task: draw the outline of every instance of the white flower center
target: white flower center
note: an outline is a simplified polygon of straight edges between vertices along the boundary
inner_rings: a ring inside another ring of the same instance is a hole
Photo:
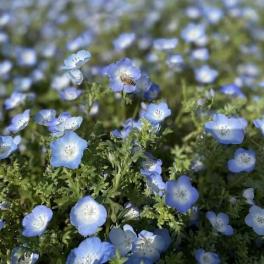
[[[9,150],[10,146],[9,144],[3,143],[0,145],[0,154],[2,154]]]
[[[78,150],[79,150],[76,144],[72,142],[66,144],[62,147],[61,156],[62,156],[64,160],[69,160],[67,161],[73,160],[75,159],[79,152]]]
[[[237,164],[243,167],[247,167],[253,165],[255,161],[255,159],[247,153],[242,153],[238,155],[235,159]]]
[[[231,131],[230,127],[225,124],[221,124],[219,125],[215,128],[219,136],[223,138],[227,138],[229,135],[230,137]]]
[[[224,226],[225,226],[223,221],[221,220],[223,219],[217,218],[215,224],[214,222],[214,227],[217,231],[222,232],[224,228]]]
[[[35,217],[34,218],[32,222],[32,225],[33,229],[37,230],[35,231],[40,231],[44,229],[47,223],[47,220],[45,216],[43,215],[39,215]]]
[[[160,109],[156,109],[153,113],[154,117],[158,120],[162,120],[164,116],[164,112],[161,110]]]
[[[205,252],[201,258],[201,263],[204,264],[211,264],[212,263],[212,259],[210,254],[206,253]]]
[[[176,202],[184,203],[188,202],[188,201],[190,197],[189,197],[190,195],[187,189],[183,187],[178,187],[173,190],[173,196],[174,200],[178,201]]]
[[[259,215],[259,214],[255,216],[255,222],[256,222],[258,226],[263,227],[264,227],[264,215]]]
[[[92,201],[88,201],[78,207],[76,211],[77,218],[82,222],[86,224],[92,224],[96,222],[98,220],[99,216],[99,209],[97,205]]]

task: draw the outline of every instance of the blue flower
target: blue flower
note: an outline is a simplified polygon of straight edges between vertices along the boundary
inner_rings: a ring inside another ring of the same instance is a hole
[[[181,37],[186,41],[184,42],[191,43],[199,43],[200,40],[206,37],[205,28],[206,27],[202,24],[196,24],[190,23],[185,27],[181,33]]]
[[[145,118],[152,123],[156,124],[161,122],[166,118],[171,115],[171,110],[170,110],[165,102],[160,102],[162,103],[155,104],[153,103],[148,105],[146,109],[144,114],[144,118]]]
[[[77,85],[79,85],[82,83],[83,79],[83,75],[81,70],[80,70],[82,66],[90,60],[91,56],[90,52],[89,52],[85,50],[81,50],[71,55],[65,60],[64,61],[64,66],[61,68],[65,70],[67,75],[72,82]]]
[[[132,251],[132,261],[135,257],[138,258],[145,258],[150,261],[154,262],[160,259],[160,254],[166,250],[171,242],[170,236],[169,236],[168,232],[164,230],[162,231],[157,231],[157,230],[153,233],[148,231],[142,230],[138,235],[137,239],[134,241]],[[132,262],[131,263],[135,263],[136,262]],[[150,263],[152,262],[148,262],[146,263]],[[128,263],[130,263],[130,262],[129,260]]]
[[[13,138],[10,136],[0,136],[0,160],[4,159],[10,156],[13,152],[17,150],[18,145],[20,142],[21,141],[21,137],[19,136],[15,136],[17,137]]]
[[[22,93],[17,92],[13,92],[10,97],[5,100],[4,105],[5,109],[8,110],[14,109],[16,107],[20,105],[25,101],[26,97],[26,95]]]
[[[229,222],[229,217],[227,214],[223,213],[218,213],[217,215],[212,211],[210,211],[206,213],[206,216],[208,220],[209,220],[214,229],[220,233],[225,234],[223,235],[229,236],[233,235],[234,232],[232,226],[228,224]]]
[[[209,52],[207,48],[199,48],[194,50],[193,50],[191,54],[191,58],[192,60],[207,61],[209,58]]]
[[[151,101],[157,98],[160,92],[160,88],[159,85],[158,85],[154,83],[153,83],[147,88],[149,89],[145,90],[144,95],[143,94],[145,100]]]
[[[264,118],[260,119],[257,119],[253,121],[254,124],[256,128],[260,129],[261,132],[264,137]]]
[[[178,39],[176,38],[159,38],[154,40],[153,45],[154,49],[159,50],[169,50],[173,49],[177,46],[178,42]]]
[[[141,170],[140,171],[142,175],[148,176],[154,173],[161,174],[162,170],[162,161],[160,159],[156,159],[150,154],[148,154],[144,157],[147,159],[143,161]]]
[[[105,222],[107,217],[107,212],[104,206],[98,203],[90,196],[85,196],[78,201],[71,210],[70,214],[70,218],[71,224],[75,226],[78,230],[79,233],[84,236],[92,235],[92,234],[96,233],[97,229],[102,226]]]
[[[106,242],[101,242],[101,240],[97,237],[90,237],[81,242],[78,247],[72,250],[68,256],[66,263],[67,264],[89,263],[92,264],[102,264],[108,262],[115,254],[115,250],[114,246],[110,243]]]
[[[243,99],[241,98],[246,98],[245,96],[241,90],[236,84],[233,83],[224,85],[220,88],[220,92],[226,95],[231,95],[229,96],[237,97]]]
[[[181,176],[176,180],[171,180],[166,183],[166,190],[165,203],[170,206],[178,210],[179,212],[184,213],[188,211],[198,199],[199,198],[199,194],[196,188],[191,185],[190,178],[186,176]]]
[[[254,170],[256,161],[256,155],[254,151],[252,150],[246,150],[242,148],[240,148],[235,151],[234,157],[235,158],[228,161],[228,170],[234,173],[245,172],[251,172]]]
[[[204,65],[199,68],[195,69],[195,79],[199,82],[204,84],[208,84],[214,82],[218,75],[218,72],[207,65]]]
[[[29,249],[23,246],[19,246],[12,249],[11,256],[11,264],[18,264],[23,263],[30,264],[34,264],[38,261],[39,257],[39,254],[33,252]]]
[[[203,249],[199,249],[195,250],[195,258],[198,264],[218,264],[220,263],[220,259],[218,255],[215,253],[211,252],[207,252]]]
[[[22,224],[24,229],[23,230],[22,234],[27,237],[31,237],[40,236],[43,234],[47,227],[47,226],[53,215],[53,213],[51,209],[43,205],[39,205],[35,207],[34,208],[31,213],[27,214],[23,219]]]
[[[5,225],[5,221],[1,219],[0,220],[0,230],[2,230],[3,229]]]
[[[134,65],[132,61],[127,58],[125,58],[121,60],[108,66],[106,70],[106,75],[109,77],[111,89],[115,92],[119,92],[123,91],[127,93],[131,93],[136,91],[136,81],[140,79],[141,75],[140,69]]]
[[[18,63],[21,67],[22,66],[30,67],[35,65],[37,61],[37,55],[35,50],[31,48],[19,48],[17,51],[17,57]]]
[[[223,17],[224,16],[223,11],[219,8],[211,6],[205,6],[203,9],[203,11],[204,15],[209,22],[213,24],[215,24],[219,22]]]
[[[161,196],[163,195],[166,188],[166,185],[162,178],[160,174],[156,173],[152,173],[152,174],[146,176],[146,180],[147,186],[154,194]]]
[[[254,205],[254,188],[248,188],[244,190],[242,194],[242,196],[246,199],[246,203],[252,205]]]
[[[127,48],[134,42],[136,38],[136,34],[132,32],[128,32],[130,33],[123,33],[118,36],[113,42],[114,47],[117,51],[121,51]]]
[[[230,117],[230,118],[222,114],[216,114],[214,115],[213,116],[213,121],[210,121],[205,124],[205,128],[206,132],[210,133],[219,143],[224,144],[240,144],[243,142],[244,136],[244,132],[247,125],[247,121],[245,119],[237,117]]]
[[[79,69],[90,60],[91,56],[90,52],[85,50],[81,50],[76,53],[72,54],[64,60],[64,64],[63,68],[64,70],[68,70]]]
[[[71,169],[75,169],[79,167],[83,154],[84,150],[88,147],[88,142],[80,137],[74,132],[67,132],[64,136],[50,143],[51,151],[51,165],[54,167],[65,167]]]
[[[264,234],[264,209],[263,209],[255,205],[250,208],[249,213],[246,217],[245,219],[245,223],[249,226],[252,227],[256,234],[263,236]]]
[[[42,109],[44,110],[40,110],[35,116],[35,122],[40,125],[47,126],[48,126],[49,122],[51,122],[54,118],[55,120],[56,112],[54,109]]]
[[[76,99],[81,95],[82,91],[77,89],[78,88],[73,87],[69,87],[65,89],[61,91],[60,90],[60,95],[61,99],[65,100],[66,101],[72,101]]]
[[[30,110],[28,109],[22,113],[18,114],[11,119],[11,123],[7,128],[10,132],[15,133],[16,133],[22,130],[28,125],[30,118]]]
[[[85,31],[77,37],[71,40],[67,43],[67,49],[71,51],[75,51],[81,48],[87,47],[92,42],[93,38],[93,33],[90,31]]]
[[[137,236],[133,229],[130,225],[125,225],[124,224],[123,229],[114,227],[115,228],[112,228],[109,234],[109,238],[112,243],[122,256],[126,256],[132,250],[132,246],[134,242],[137,238]]]
[[[130,118],[125,121],[122,126],[123,126],[123,129],[120,130],[116,129],[111,132],[112,136],[123,139],[129,136],[129,135],[132,131],[134,129],[140,130],[142,125],[143,124],[139,121],[135,121],[135,120]]]

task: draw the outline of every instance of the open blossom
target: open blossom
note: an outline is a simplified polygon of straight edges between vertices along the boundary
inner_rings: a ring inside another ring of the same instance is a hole
[[[67,264],[100,264],[107,263],[115,254],[115,249],[113,245],[111,243],[107,242],[103,242],[97,237],[90,237],[81,242],[78,247],[73,249],[68,256],[66,263]]]
[[[109,234],[109,238],[112,243],[122,256],[126,256],[132,250],[132,246],[134,242],[137,238],[137,236],[133,229],[130,225],[125,225],[124,224],[123,229],[119,227],[117,228],[112,228]]]
[[[72,101],[76,99],[81,95],[82,91],[77,89],[78,88],[73,87],[69,87],[61,91],[60,92],[60,96],[62,100],[68,101]]]
[[[18,114],[11,119],[11,123],[7,128],[10,132],[15,133],[16,133],[22,130],[28,125],[30,118],[30,110],[28,109],[23,112],[24,113]]]
[[[249,226],[252,227],[256,234],[264,236],[264,210],[260,207],[253,205],[250,209],[248,214],[245,219],[245,223]]]
[[[247,125],[247,121],[245,119],[238,117],[228,117],[222,114],[217,114],[213,115],[213,120],[206,123],[205,126],[205,130],[215,138],[219,143],[224,144],[239,144],[243,142],[245,129]]]
[[[166,194],[165,199],[165,203],[170,206],[178,210],[179,212],[184,213],[188,211],[193,205],[198,200],[199,194],[196,188],[191,185],[190,178],[186,176],[182,176],[175,180],[171,180],[166,183],[166,188],[165,192]]]
[[[254,170],[256,161],[256,155],[254,151],[252,150],[246,150],[242,148],[238,148],[240,149],[237,149],[234,155],[234,159],[229,160],[228,163],[228,170],[234,173],[245,172],[250,172]]]
[[[56,114],[56,110],[52,109],[42,109],[44,110],[40,110],[35,116],[35,121],[37,124],[47,126],[49,123],[50,122],[54,119],[55,119]]]
[[[31,251],[29,248],[22,246],[18,246],[14,248],[13,247],[11,254],[11,264],[25,264],[23,263],[30,264],[36,264],[39,258],[39,254]]]
[[[204,65],[199,68],[195,69],[195,79],[199,82],[204,84],[208,84],[214,82],[218,75],[218,72],[207,65]]]
[[[242,196],[246,199],[246,203],[252,205],[254,205],[254,188],[248,188],[244,190],[242,194]]]
[[[219,256],[215,253],[211,252],[207,252],[203,249],[198,249],[196,250],[195,251],[195,258],[198,264],[220,264],[220,260]]]
[[[214,229],[220,233],[225,234],[223,235],[229,236],[233,235],[234,232],[232,227],[233,226],[229,225],[229,217],[227,214],[223,213],[218,213],[217,215],[212,211],[210,211],[206,213],[206,216],[208,220],[209,220]]]
[[[105,223],[107,216],[107,212],[104,206],[98,203],[90,196],[85,196],[78,201],[71,210],[70,214],[70,218],[71,224],[75,226],[78,230],[79,233],[84,236],[92,235],[92,234],[96,233],[97,229]]]
[[[152,123],[157,124],[161,122],[166,118],[171,115],[171,111],[168,107],[168,105],[164,102],[160,102],[162,103],[155,104],[153,103],[148,105],[144,113],[144,118],[145,118]]]
[[[64,136],[50,143],[51,149],[51,165],[54,167],[65,167],[71,169],[75,169],[79,167],[83,154],[84,150],[88,147],[88,142],[80,137],[74,132],[67,132]]]
[[[42,235],[46,229],[48,224],[51,219],[53,214],[51,209],[43,205],[38,205],[33,209],[31,213],[27,214],[24,218],[22,222],[23,228],[23,235],[27,237],[31,237],[38,236]]]
[[[90,52],[89,52],[85,50],[81,50],[76,53],[72,54],[66,59],[64,60],[64,64],[62,68],[62,69],[66,71],[66,73],[71,81],[73,82],[73,84],[79,85],[82,83],[83,79],[83,74],[80,68],[90,60],[91,56]]]
[[[10,136],[0,136],[0,160],[4,159],[8,157],[15,151],[16,151],[21,140],[21,137],[19,136],[14,137],[14,138]]]
[[[136,34],[133,32],[129,32],[127,33],[123,33],[118,36],[113,42],[113,44],[115,48],[117,51],[121,51],[127,48],[134,42],[136,38]]]
[[[130,93],[135,92],[137,88],[136,85],[141,76],[141,72],[139,68],[136,66],[134,64],[130,59],[126,58],[125,58],[121,60],[108,66],[107,67],[105,73],[109,78],[110,84],[109,84],[111,89],[115,92],[119,92],[123,91],[126,93]]]

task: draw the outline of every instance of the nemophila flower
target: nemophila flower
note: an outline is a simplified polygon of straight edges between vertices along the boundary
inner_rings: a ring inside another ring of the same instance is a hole
[[[261,132],[264,137],[264,118],[260,119],[257,119],[253,121],[254,126],[259,129],[260,129]]]
[[[86,31],[82,33],[77,37],[71,40],[67,43],[67,49],[71,51],[75,51],[79,49],[87,47],[92,41],[93,39],[93,33],[90,31]]]
[[[242,196],[246,199],[246,203],[252,205],[254,205],[254,188],[248,188],[244,190],[242,194]]]
[[[193,50],[191,54],[191,58],[192,60],[207,61],[209,58],[209,52],[207,48],[199,48],[194,50]]]
[[[185,13],[187,16],[188,17],[192,19],[196,19],[200,17],[201,15],[201,9],[195,6],[188,6],[185,11]]]
[[[65,167],[71,169],[75,169],[79,167],[83,154],[84,150],[88,147],[88,142],[80,137],[74,132],[67,132],[64,136],[50,143],[51,151],[51,165],[54,167]]]
[[[49,122],[51,122],[54,118],[55,120],[56,114],[56,110],[52,109],[42,109],[44,110],[40,110],[35,116],[35,122],[40,125],[47,126],[48,126]]]
[[[134,65],[134,64],[130,59],[126,58],[125,58],[121,60],[108,66],[106,70],[106,74],[109,78],[110,82],[110,88],[115,92],[119,92],[123,91],[127,93],[131,93],[136,91],[136,82],[140,79],[141,75],[140,69]]]
[[[204,65],[199,68],[195,69],[195,79],[199,82],[204,84],[208,84],[214,82],[218,75],[218,71],[215,70],[211,68],[211,67],[207,65]]]
[[[165,239],[160,235],[155,234],[151,232],[143,230],[138,235],[137,239],[134,241],[133,246],[132,253],[132,257],[142,257],[150,260],[154,262],[158,261],[160,257],[160,255],[167,247],[167,243]]]
[[[125,211],[124,218],[128,220],[138,219],[140,214],[140,213],[139,209],[132,204],[131,203],[127,203],[126,205],[125,203]]]
[[[12,249],[11,256],[11,264],[34,264],[38,261],[39,257],[39,254],[33,252],[29,249],[23,246],[19,246]]]
[[[15,151],[16,151],[21,140],[21,137],[19,136],[17,136],[13,138],[10,136],[0,136],[0,160],[4,159],[8,157]]]
[[[147,154],[145,158],[147,159],[142,162],[142,166],[140,171],[141,173],[142,174],[146,176],[150,175],[154,173],[161,174],[162,170],[162,161],[159,159],[155,159],[151,154]]]
[[[59,91],[60,91],[68,87],[70,83],[70,81],[66,74],[61,74],[63,75],[56,75],[53,79],[51,83],[52,90],[53,89]]]
[[[176,48],[176,47],[178,43],[178,39],[176,38],[158,38],[153,41],[153,45],[154,49],[159,50],[163,50],[167,51],[165,50],[170,50]]]
[[[19,48],[17,51],[17,56],[18,64],[21,66],[28,66],[26,67],[34,66],[36,64],[37,60],[37,55],[35,50],[31,48]]]
[[[134,32],[131,32],[127,33],[122,33],[114,40],[113,41],[114,48],[118,51],[121,51],[129,47],[134,42],[136,38],[136,34]]]
[[[72,250],[71,251],[67,258],[66,263],[67,264],[76,264],[83,263],[96,264],[100,264],[107,263],[115,254],[115,249],[113,245],[111,243],[107,242],[103,242],[97,237],[90,237],[81,242],[78,247]]]
[[[184,213],[188,211],[198,199],[199,198],[199,194],[196,188],[191,185],[191,182],[189,177],[185,176],[181,176],[176,180],[171,180],[166,183],[165,198],[165,202],[167,205],[172,207],[178,210],[179,212]]]
[[[7,128],[10,132],[15,133],[16,133],[22,130],[28,125],[30,118],[30,109],[28,109],[23,112],[23,113],[18,114],[11,119],[11,123]]]
[[[195,43],[199,42],[200,39],[204,38],[206,34],[205,31],[205,26],[202,24],[196,24],[190,23],[183,29],[181,33],[181,37],[186,41],[184,42],[191,43]]]
[[[145,118],[152,123],[158,123],[162,122],[165,118],[171,115],[171,111],[168,107],[168,105],[164,102],[163,102],[156,104],[152,103],[148,105],[144,114],[144,118]]]
[[[256,234],[263,236],[264,234],[264,209],[261,208],[257,206],[253,205],[250,209],[248,214],[245,219],[245,223],[249,226],[252,227]]]
[[[81,70],[80,70],[82,66],[90,60],[91,56],[90,52],[89,52],[85,50],[81,50],[71,55],[65,60],[64,61],[64,66],[61,68],[65,70],[69,78],[74,84],[79,85],[82,83],[83,79],[83,74]]]
[[[22,220],[23,230],[22,234],[26,237],[30,237],[41,236],[44,232],[46,230],[47,226],[51,219],[53,215],[53,213],[51,209],[43,205],[39,205],[35,207],[34,208],[31,213],[27,214]]]
[[[163,180],[160,174],[156,173],[154,173],[147,176],[146,175],[146,179],[147,187],[155,194],[161,196],[164,194],[166,188],[166,184]]]
[[[252,150],[246,150],[242,148],[240,148],[235,151],[234,157],[235,158],[228,161],[228,170],[234,173],[246,172],[250,172],[254,170],[256,161],[256,155],[254,151]]]
[[[3,229],[5,225],[5,221],[1,219],[0,220],[0,230],[2,230]]]
[[[220,259],[218,255],[215,253],[211,252],[207,252],[203,249],[199,249],[195,250],[195,258],[198,264],[218,264],[220,263]]]
[[[213,120],[206,123],[205,126],[205,130],[215,138],[219,143],[224,144],[240,144],[243,142],[245,129],[247,125],[247,121],[245,119],[238,117],[228,117],[222,114],[214,114],[213,116]]]
[[[115,228],[117,227],[112,228],[109,234],[109,238],[111,242],[119,252],[122,256],[126,256],[132,250],[132,246],[137,237],[137,236],[133,229],[130,225],[124,225],[123,228]]]
[[[159,96],[160,92],[160,88],[158,84],[153,83],[147,88],[149,89],[145,90],[144,95],[143,94],[145,100],[151,101],[155,99]]]
[[[0,63],[0,76],[3,77],[4,77],[9,73],[12,68],[12,66],[13,66],[11,62],[7,60],[3,61]]]
[[[102,226],[105,222],[107,217],[107,212],[104,206],[98,203],[90,196],[85,196],[78,201],[71,210],[70,215],[70,220],[72,225],[73,225],[77,228],[79,233],[84,236],[92,235],[92,234],[96,233],[97,229]]]
[[[72,54],[69,56],[64,60],[64,64],[63,68],[64,70],[68,70],[79,69],[90,60],[91,56],[90,52],[85,50],[81,50],[76,53]]]
[[[212,211],[210,211],[206,213],[206,216],[208,220],[209,220],[214,229],[220,233],[225,234],[223,235],[229,236],[233,235],[234,231],[231,225],[229,225],[229,217],[227,214],[223,213],[218,213],[217,215]]]
[[[26,77],[18,77],[16,78],[15,78],[13,82],[14,84],[14,90],[18,92],[27,92],[30,88],[33,82],[32,78]]]
[[[123,139],[129,136],[129,135],[132,131],[134,129],[140,130],[142,125],[143,124],[139,121],[136,121],[136,120],[129,118],[131,119],[127,119],[122,126],[124,128],[120,130],[116,129],[111,132],[112,136]]]
[[[203,13],[206,18],[207,19],[209,23],[216,24],[222,19],[224,15],[222,10],[219,8],[212,6],[205,6],[203,9]]]
[[[245,96],[243,92],[241,90],[236,84],[232,83],[230,84],[224,85],[220,88],[220,92],[226,95],[229,95],[233,97],[244,98],[245,98]]]
[[[78,88],[73,87],[69,87],[61,91],[60,92],[60,96],[62,100],[68,101],[72,101],[76,99],[81,95],[82,91],[77,89]]]
[[[23,103],[26,99],[26,95],[22,93],[18,92],[13,92],[10,97],[5,100],[4,105],[4,106],[6,110],[10,110],[15,108]]]

